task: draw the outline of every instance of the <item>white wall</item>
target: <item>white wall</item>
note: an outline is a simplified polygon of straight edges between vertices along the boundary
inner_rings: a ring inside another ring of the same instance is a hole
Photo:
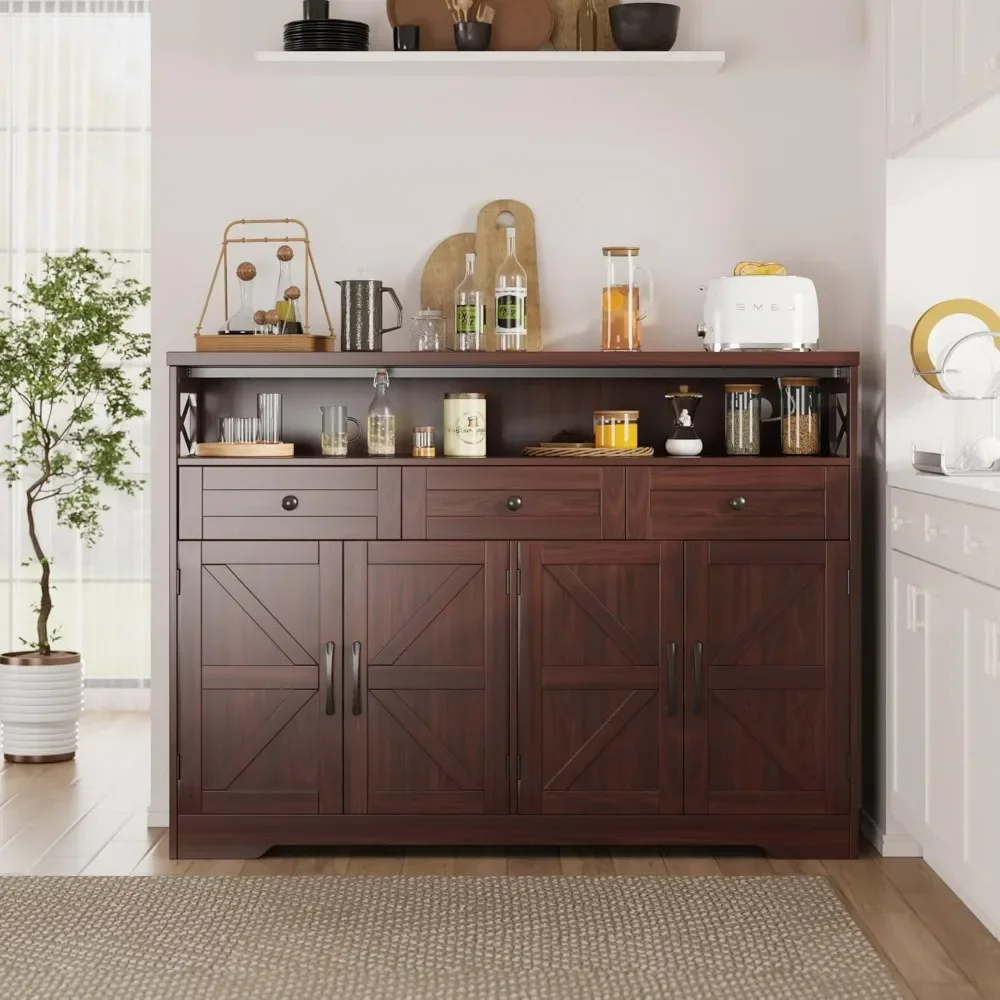
[[[890,408],[887,435],[887,458],[890,465],[910,463],[912,445],[931,448],[946,447],[953,458],[970,435],[990,432],[992,403],[946,401],[931,387],[913,375],[908,343],[915,323],[927,308],[942,300],[959,297],[977,299],[1000,311],[1000,160],[934,160],[905,158],[889,163],[887,190],[887,388]],[[972,320],[969,331],[979,325]]]
[[[865,154],[863,0],[692,0],[683,4],[681,48],[727,49],[730,65],[716,78],[672,82],[665,79],[354,78],[253,63],[253,50],[279,47],[282,22],[299,17],[297,0],[169,0],[153,13],[154,387],[158,435],[154,520],[154,740],[153,813],[161,818],[167,802],[166,731],[167,574],[164,351],[189,349],[224,224],[243,216],[298,216],[309,222],[314,253],[334,307],[337,278],[356,276],[358,267],[398,288],[408,313],[417,308],[419,278],[426,256],[442,237],[473,228],[478,207],[493,198],[514,197],[535,210],[547,348],[595,347],[601,245],[636,242],[658,282],[659,310],[643,341],[651,348],[692,348],[701,308],[699,285],[745,258],[776,259],[817,281],[823,318],[822,346],[858,349],[877,337],[877,258],[883,249],[872,241],[870,156]],[[388,48],[389,32],[380,0],[333,3],[336,13],[370,21],[375,47]],[[406,343],[398,333],[386,347]]]

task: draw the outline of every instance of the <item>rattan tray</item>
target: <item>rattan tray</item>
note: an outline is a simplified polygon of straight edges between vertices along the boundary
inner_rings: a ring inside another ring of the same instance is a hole
[[[654,449],[650,447],[630,448],[599,448],[583,445],[540,445],[524,447],[523,452],[524,457],[553,458],[597,458],[624,457],[639,458],[654,456]]]

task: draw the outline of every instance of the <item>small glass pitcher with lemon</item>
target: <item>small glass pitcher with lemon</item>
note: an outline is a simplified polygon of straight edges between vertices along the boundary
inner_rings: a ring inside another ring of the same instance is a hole
[[[653,304],[654,286],[651,274],[638,264],[639,247],[614,246],[603,248],[605,276],[602,297],[602,322],[601,351],[641,351],[640,324]]]

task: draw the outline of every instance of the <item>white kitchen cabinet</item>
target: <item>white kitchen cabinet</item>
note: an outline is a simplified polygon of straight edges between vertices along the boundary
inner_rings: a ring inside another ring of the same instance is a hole
[[[1000,91],[1000,0],[949,0],[956,4],[956,30],[957,34],[956,55],[956,99],[960,108],[969,107]]]
[[[896,154],[914,143],[946,120],[954,112],[956,73],[955,48],[956,26],[954,0],[889,0],[888,53],[888,139],[890,153]]]
[[[921,845],[925,859],[999,937],[1000,933],[1000,732],[1000,587],[977,579],[985,547],[1000,546],[1000,512],[894,488],[890,502],[891,536],[889,602],[888,813]],[[949,562],[948,569],[929,561]]]
[[[887,142],[890,155],[897,156],[945,124],[1000,92],[1000,0],[882,0],[887,9],[888,52],[887,57]]]

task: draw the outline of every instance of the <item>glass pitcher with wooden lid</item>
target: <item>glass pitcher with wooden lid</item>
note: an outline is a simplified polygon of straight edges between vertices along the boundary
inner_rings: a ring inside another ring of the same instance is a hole
[[[603,247],[605,277],[602,298],[602,324],[601,351],[637,351],[641,350],[640,321],[645,319],[653,302],[654,287],[651,275],[638,264],[639,248],[625,246]]]

